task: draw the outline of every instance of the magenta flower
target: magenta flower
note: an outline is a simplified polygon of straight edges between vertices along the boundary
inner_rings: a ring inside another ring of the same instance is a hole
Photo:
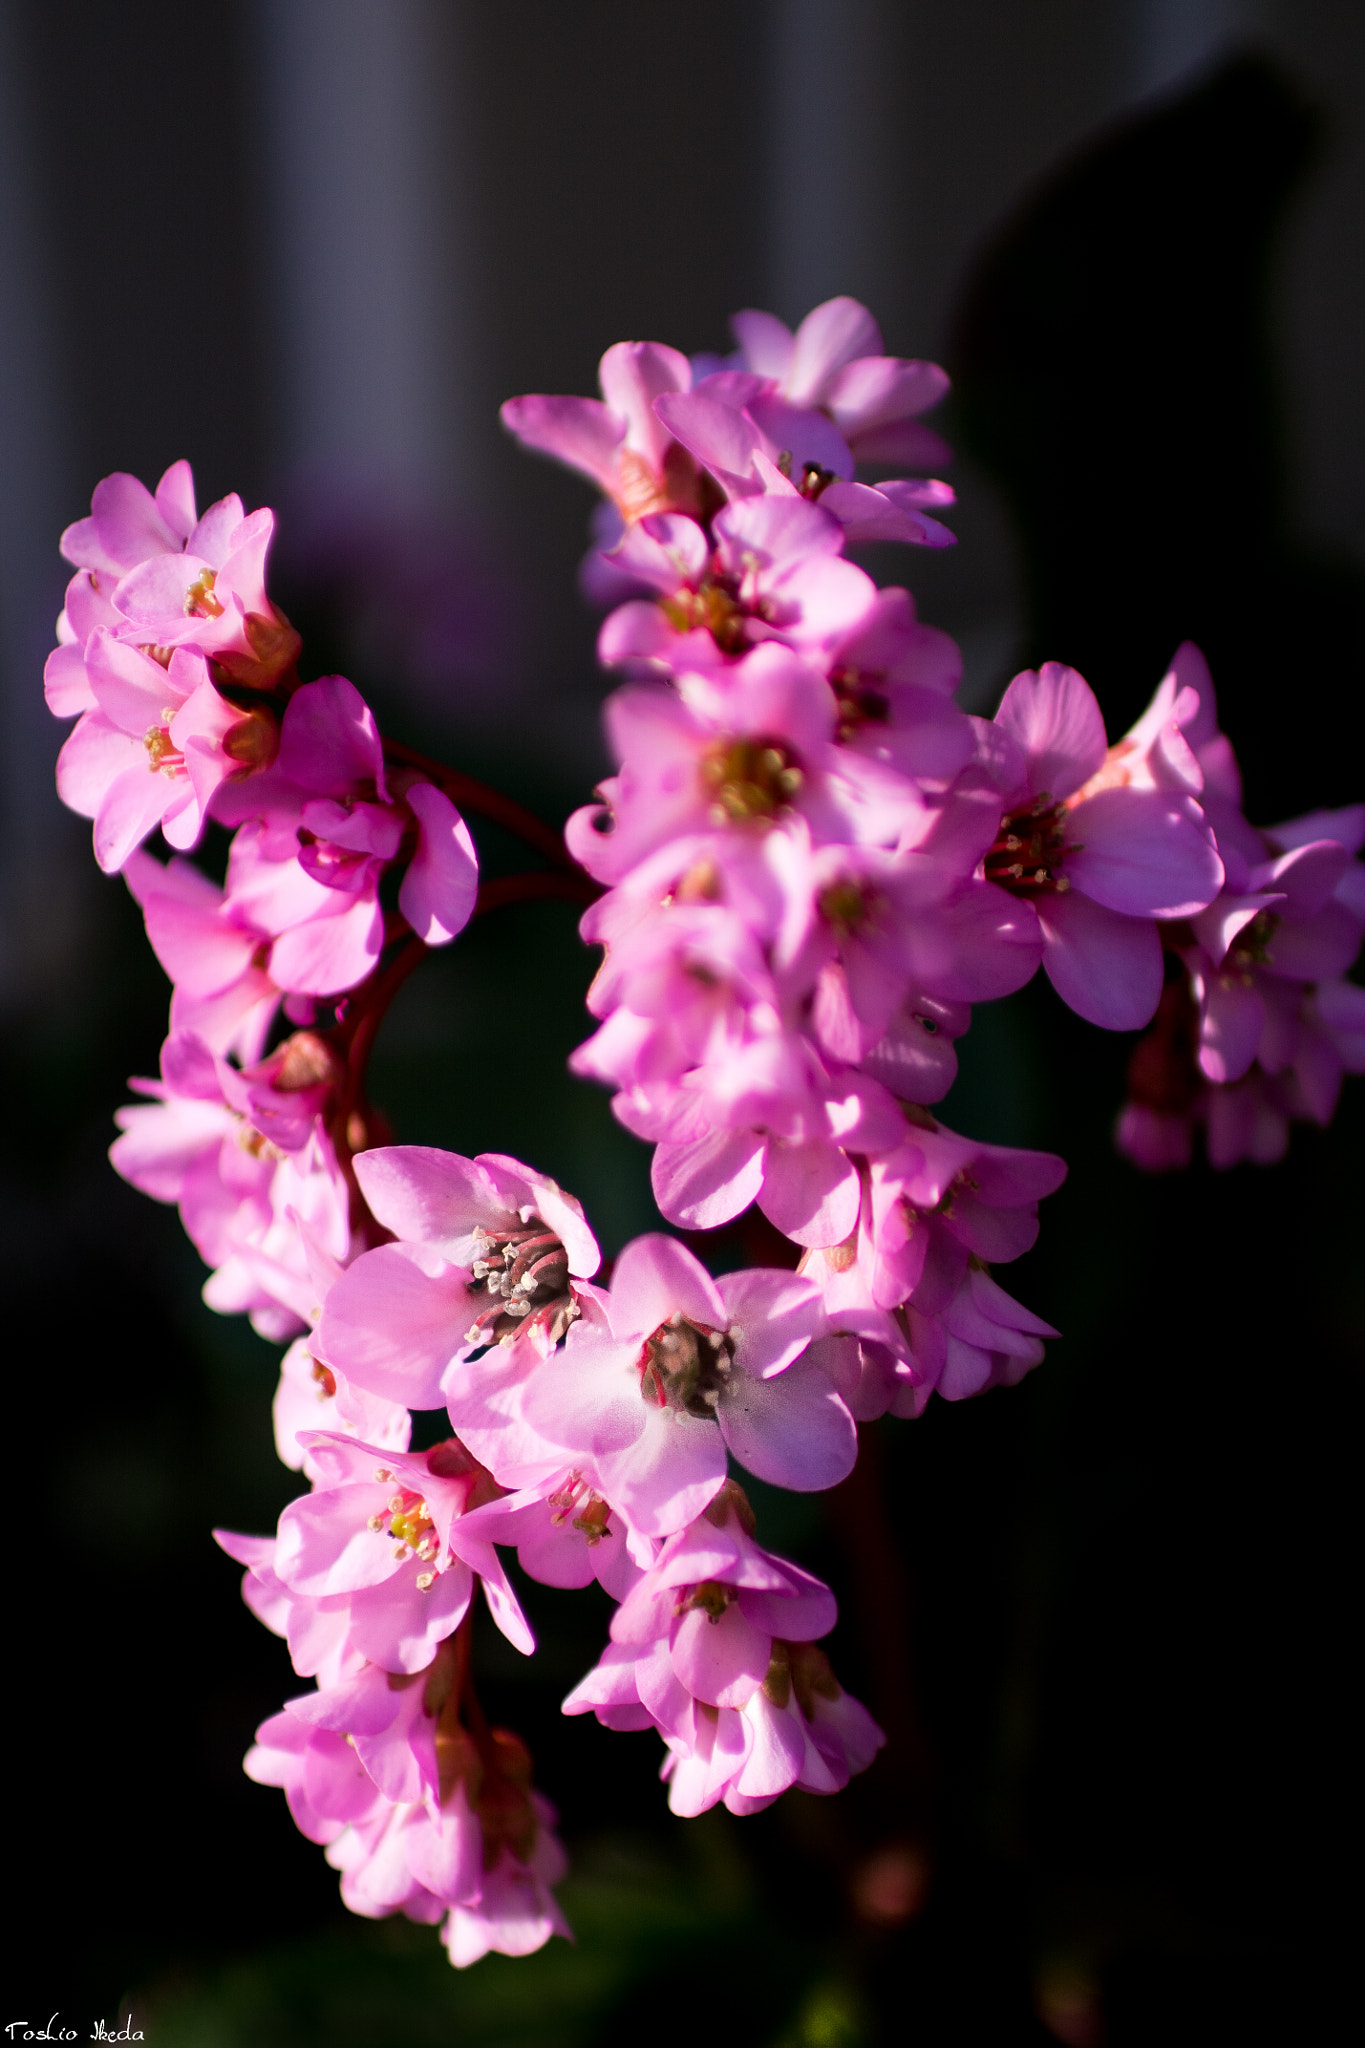
[[[537,394],[511,399],[501,408],[502,423],[522,442],[586,474],[616,506],[626,523],[660,511],[700,511],[700,495],[696,467],[654,413],[654,400],[662,394],[687,390],[692,380],[689,362],[678,351],[657,343],[619,343],[604,354],[599,371],[603,400]]]
[[[418,937],[430,945],[447,944],[469,920],[477,893],[477,856],[467,828],[451,801],[432,784],[406,771],[387,779],[380,737],[369,709],[349,680],[333,676],[297,689],[285,711],[275,774],[219,811],[225,822],[246,821],[232,844],[227,891],[232,916],[270,937],[269,972],[278,986],[300,995],[332,995],[355,985],[374,967],[384,944],[385,924],[378,891],[383,872],[400,859],[406,863],[397,907]]]
[[[837,427],[857,460],[927,466],[949,461],[951,452],[936,434],[918,423],[918,416],[940,402],[949,387],[945,373],[935,363],[884,356],[879,326],[867,309],[851,298],[839,297],[823,303],[806,316],[794,335],[772,314],[746,310],[732,320],[744,368],[773,381],[776,398],[792,408],[821,408]]]
[[[1161,949],[1155,919],[1192,916],[1210,903],[1223,883],[1223,868],[1210,830],[1183,777],[1166,779],[1152,758],[1169,718],[1139,748],[1126,741],[1108,751],[1101,712],[1092,692],[1076,671],[1051,663],[1014,678],[996,716],[995,727],[1006,743],[999,762],[1005,814],[983,864],[986,879],[1033,906],[1041,930],[1044,969],[1063,1000],[1089,1021],[1111,1029],[1132,1029],[1148,1021],[1156,1009],[1162,982]]]
[[[469,1159],[419,1146],[368,1150],[355,1160],[355,1171],[372,1212],[397,1241],[362,1254],[332,1286],[324,1306],[316,1346],[326,1361],[359,1388],[418,1409],[447,1403],[453,1425],[503,1483],[519,1485],[565,1463],[562,1454],[522,1427],[516,1388],[581,1312],[586,1279],[598,1268],[599,1252],[578,1203],[547,1177],[501,1154]]]
[[[242,763],[233,750],[244,730],[254,748],[256,724],[218,694],[202,654],[178,648],[164,665],[137,648],[120,644],[102,626],[93,635],[85,656],[94,708],[85,711],[62,749],[57,770],[58,793],[71,810],[94,820],[94,855],[105,872],[115,872],[158,823],[169,843],[182,850],[197,844],[213,797],[226,777],[241,772]]]
[[[820,1325],[819,1292],[815,1285],[787,1273],[754,1269],[713,1280],[693,1255],[673,1239],[651,1234],[627,1244],[616,1264],[611,1289],[601,1296],[603,1315],[574,1326],[564,1352],[523,1384],[521,1412],[534,1430],[569,1456],[589,1458],[606,1499],[643,1535],[667,1535],[696,1517],[725,1478],[727,1450],[758,1476],[800,1491],[834,1485],[851,1468],[857,1453],[853,1421],[823,1375],[801,1358]]]
[[[291,1503],[281,1515],[272,1569],[290,1593],[320,1599],[342,1596],[348,1604],[348,1645],[385,1669],[411,1672],[426,1668],[438,1644],[455,1630],[468,1608],[477,1574],[494,1617],[507,1638],[528,1655],[535,1645],[491,1543],[463,1527],[465,1508],[491,1496],[491,1480],[455,1439],[426,1453],[401,1453],[338,1436],[316,1434],[306,1444],[323,1477],[313,1492]]]
[[[722,675],[686,675],[679,690],[655,685],[628,685],[609,698],[605,712],[608,738],[622,770],[600,786],[601,803],[578,810],[565,826],[568,847],[595,878],[611,886],[625,878],[631,868],[672,839],[722,829],[753,838],[793,815],[804,816],[814,841],[895,844],[923,808],[919,793],[905,777],[867,755],[838,745],[839,705],[828,683],[793,651],[771,644],[756,649]]]
[[[265,935],[245,921],[238,907],[191,862],[175,859],[164,866],[143,851],[130,853],[122,870],[127,885],[143,911],[149,942],[172,982],[171,1032],[192,1032],[218,1053],[235,1054],[248,1066],[259,1059],[280,1004],[281,992],[260,963],[270,944]]]
[[[843,558],[844,532],[836,518],[798,497],[756,497],[729,504],[712,522],[712,543],[696,521],[676,515],[652,515],[630,530],[610,559],[637,582],[658,591],[656,602],[635,600],[622,605],[605,620],[598,641],[599,658],[609,667],[625,664],[673,673],[717,666],[765,640],[776,640],[819,657],[837,640],[849,636],[875,603],[876,587],[865,573]]]
[[[836,1609],[827,1588],[752,1542],[753,1517],[742,1491],[729,1481],[699,1520],[673,1536],[613,1618],[611,1642],[596,1668],[567,1696],[565,1713],[594,1712],[604,1725],[617,1729],[659,1728],[669,1746],[670,1805],[677,1814],[695,1815],[723,1798],[733,1812],[757,1811],[794,1784],[811,1792],[832,1793],[869,1764],[884,1738],[864,1709],[843,1694],[813,1639],[832,1628]]]
[[[350,1249],[349,1194],[318,1113],[334,1077],[327,1046],[310,1034],[299,1033],[253,1070],[241,1073],[191,1034],[181,1032],[163,1046],[161,1079],[131,1084],[155,1102],[122,1109],[115,1118],[122,1133],[111,1148],[110,1161],[124,1178],[159,1201],[177,1203],[187,1233],[213,1272],[205,1287],[205,1301],[221,1313],[248,1312],[258,1332],[279,1342],[306,1327],[317,1298],[304,1233],[334,1260],[344,1260]]]

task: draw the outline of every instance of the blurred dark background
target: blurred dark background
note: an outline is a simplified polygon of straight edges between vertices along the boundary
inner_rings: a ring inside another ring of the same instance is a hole
[[[598,1652],[606,1600],[527,1592],[544,1649],[529,1667],[492,1636],[482,1646],[490,1707],[527,1734],[576,1862],[565,1898],[580,1944],[455,1976],[428,1930],[345,1915],[331,1871],[238,1763],[257,1722],[297,1689],[282,1646],[247,1615],[210,1525],[266,1530],[295,1487],[269,1443],[275,1350],[198,1302],[202,1272],[174,1217],[124,1187],[103,1158],[127,1074],[154,1070],[167,993],[126,892],[94,870],[86,827],[56,804],[40,673],[64,579],[54,542],[104,472],[193,460],[202,505],[230,488],[281,511],[273,588],[308,635],[307,673],[345,668],[400,736],[456,759],[560,819],[601,773],[592,620],[574,590],[589,493],[502,439],[495,406],[519,390],[591,391],[601,349],[624,335],[723,348],[727,313],[757,303],[792,319],[837,290],[869,301],[894,352],[937,356],[953,371],[959,549],[875,559],[965,645],[970,708],[987,709],[1014,668],[1046,656],[1082,666],[1118,732],[1142,706],[1181,636],[1206,646],[1258,820],[1361,797],[1365,498],[1365,12],[1340,0],[679,0],[464,0],[4,0],[0,7],[0,671],[8,768],[0,833],[0,1247],[15,1487],[6,1618],[7,1910],[1,2025],[126,2015],[157,2045],[693,2042],[707,2032],[785,2048],[856,2048],[879,2041],[1109,2044],[1338,2039],[1360,2020],[1349,1968],[1358,1922],[1358,1454],[1365,1313],[1358,1083],[1330,1132],[1300,1131],[1284,1167],[1144,1183],[1109,1147],[1129,1041],[1085,1030],[1040,987],[976,1015],[947,1119],[978,1136],[1061,1149],[1073,1171],[1010,1286],[1066,1333],[1024,1387],[869,1433],[879,1480],[823,1503],[761,1495],[761,1534],[831,1578],[843,1601],[835,1667],[893,1731],[893,1748],[838,1802],[790,1797],[756,1820],[668,1818],[652,1741],[561,1720],[557,1701]],[[609,1250],[652,1222],[645,1153],[564,1070],[591,965],[566,907],[490,917],[408,986],[381,1039],[375,1085],[400,1137],[532,1158],[582,1196]]]

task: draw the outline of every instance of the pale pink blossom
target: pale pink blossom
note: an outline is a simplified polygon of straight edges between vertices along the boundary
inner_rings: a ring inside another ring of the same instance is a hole
[[[857,1452],[853,1421],[823,1375],[802,1358],[820,1325],[819,1290],[791,1273],[753,1269],[714,1280],[677,1240],[651,1234],[629,1243],[616,1262],[611,1289],[601,1293],[602,1314],[574,1325],[563,1352],[524,1382],[520,1406],[531,1426],[568,1456],[589,1458],[606,1499],[643,1535],[668,1535],[698,1515],[723,1483],[728,1452],[761,1478],[802,1491],[834,1485],[851,1467]]]
[[[655,414],[653,401],[663,393],[688,390],[692,373],[686,357],[663,344],[626,342],[611,347],[602,358],[599,371],[603,400],[537,394],[511,399],[500,410],[504,426],[526,445],[552,456],[587,475],[605,493],[627,523],[660,510],[700,511],[700,487],[695,465]]]
[[[291,1503],[281,1514],[271,1569],[292,1595],[316,1599],[345,1598],[348,1647],[390,1671],[424,1670],[440,1642],[452,1633],[467,1612],[477,1575],[499,1628],[526,1655],[534,1642],[490,1541],[464,1526],[465,1509],[493,1496],[489,1476],[456,1439],[423,1453],[401,1452],[330,1433],[316,1433],[305,1442],[319,1475],[312,1492]]]
[[[446,944],[463,928],[474,908],[478,877],[477,856],[467,828],[448,796],[410,770],[387,775],[379,733],[369,708],[349,680],[335,675],[297,689],[285,710],[275,771],[222,812],[225,822],[245,821],[233,841],[226,888],[232,916],[270,938],[268,969],[275,984],[295,994],[327,996],[353,986],[374,968],[385,943],[385,918],[379,899],[379,882],[389,865],[405,863],[397,906],[411,928],[428,945]]]
[[[101,868],[114,873],[158,823],[169,844],[184,851],[199,841],[213,798],[226,778],[243,773],[243,763],[233,751],[244,730],[253,751],[257,743],[257,726],[217,692],[202,654],[178,648],[164,665],[137,648],[120,644],[102,627],[93,634],[85,659],[95,708],[85,711],[62,749],[57,768],[58,793],[71,810],[94,820],[94,851]]]
[[[171,1031],[192,1031],[216,1052],[235,1055],[247,1066],[260,1059],[282,995],[266,970],[270,942],[202,871],[186,860],[176,858],[163,865],[139,849],[128,856],[122,871],[127,885],[143,911],[149,943],[172,982]]]
[[[350,1252],[349,1194],[320,1114],[335,1075],[326,1043],[307,1033],[296,1034],[256,1068],[240,1072],[191,1033],[178,1033],[163,1047],[161,1079],[131,1084],[154,1101],[120,1110],[116,1119],[122,1134],[111,1147],[110,1160],[123,1177],[157,1200],[177,1204],[187,1233],[213,1272],[205,1287],[205,1301],[221,1313],[249,1313],[260,1334],[282,1341],[306,1326],[317,1301],[304,1232],[337,1262]]]
[[[522,1424],[518,1387],[582,1311],[587,1280],[599,1263],[598,1248],[577,1201],[536,1170],[499,1154],[470,1159],[423,1147],[388,1147],[359,1154],[356,1175],[373,1215],[397,1240],[360,1255],[330,1288],[317,1335],[319,1354],[357,1387],[414,1408],[448,1407],[453,1427],[503,1483],[521,1485],[564,1463],[563,1457]]]
[[[1014,678],[995,718],[1003,818],[983,865],[986,879],[1032,906],[1041,928],[1043,967],[1063,1000],[1094,1024],[1126,1030],[1147,1023],[1157,1007],[1162,983],[1161,944],[1155,920],[1192,916],[1210,903],[1223,883],[1223,865],[1190,784],[1203,781],[1188,747],[1170,736],[1170,727],[1197,711],[1197,695],[1189,690],[1169,711],[1165,703],[1113,750],[1108,749],[1102,716],[1091,689],[1075,671],[1053,662]]]

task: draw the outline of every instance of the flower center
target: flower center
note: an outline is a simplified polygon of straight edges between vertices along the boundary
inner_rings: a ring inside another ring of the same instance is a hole
[[[645,1341],[639,1360],[642,1398],[658,1407],[668,1407],[699,1419],[714,1419],[716,1407],[733,1371],[733,1343],[725,1333],[694,1322],[676,1312]]]
[[[431,1515],[423,1497],[411,1489],[402,1489],[391,1497],[385,1509],[369,1517],[368,1526],[372,1533],[388,1535],[395,1543],[394,1557],[403,1562],[411,1555],[426,1567],[417,1575],[417,1585],[422,1592],[429,1590],[439,1573],[437,1561],[440,1546]]]
[[[864,929],[873,917],[879,893],[865,881],[851,876],[839,877],[819,894],[818,903],[821,914],[839,937],[848,937]]]
[[[1224,977],[1240,978],[1250,986],[1252,967],[1266,965],[1271,957],[1269,946],[1279,922],[1278,914],[1263,908],[1238,934],[1229,950],[1221,971]]]
[[[999,835],[985,857],[984,877],[1018,896],[1031,897],[1043,892],[1063,893],[1071,887],[1068,878],[1055,872],[1067,851],[1080,849],[1069,844],[1066,835],[1067,806],[1053,801],[1047,792],[1031,803],[1004,818]]]
[[[210,569],[205,569],[186,589],[184,601],[184,616],[208,619],[220,617],[225,609],[213,594],[217,574]]]
[[[884,691],[864,683],[857,671],[845,668],[836,668],[830,673],[829,682],[835,694],[838,710],[836,738],[839,743],[846,743],[867,724],[885,724],[890,718],[890,700]]]
[[[704,1611],[713,1625],[718,1623],[737,1596],[735,1588],[713,1580],[707,1580],[682,1589],[673,1611],[676,1617],[692,1611]]]
[[[661,608],[671,624],[680,632],[685,633],[700,628],[708,630],[723,652],[738,653],[744,645],[746,620],[749,615],[736,596],[720,582],[708,578],[696,588],[685,587],[661,602]]]
[[[172,708],[164,707],[162,711],[162,724],[149,728],[144,735],[144,745],[148,754],[150,772],[155,773],[163,769],[171,776],[184,772],[184,757],[173,741],[169,732],[169,725],[175,714]]]
[[[802,786],[805,777],[795,755],[781,740],[765,738],[725,738],[717,739],[701,757],[700,772],[703,786],[711,799],[711,821],[719,825],[770,820],[790,808],[791,802]]]
[[[608,1503],[588,1487],[581,1474],[573,1471],[559,1489],[548,1497],[552,1524],[559,1528],[572,1517],[569,1525],[584,1537],[590,1548],[614,1533],[609,1525],[611,1511]]]
[[[468,1288],[471,1294],[491,1296],[490,1305],[481,1311],[467,1333],[468,1343],[510,1345],[520,1333],[539,1324],[552,1344],[557,1343],[580,1313],[570,1291],[567,1253],[559,1237],[534,1215],[523,1224],[494,1234],[478,1227],[473,1232],[475,1251]]]

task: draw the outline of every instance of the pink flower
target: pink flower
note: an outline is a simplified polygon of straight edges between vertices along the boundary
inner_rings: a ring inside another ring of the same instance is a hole
[[[262,964],[270,943],[198,868],[177,858],[164,866],[143,851],[132,852],[121,870],[130,890],[143,911],[149,942],[172,982],[171,1031],[191,1031],[219,1054],[235,1053],[248,1066],[260,1058],[282,995]]]
[[[525,444],[550,455],[589,476],[617,507],[627,523],[658,511],[700,512],[700,487],[695,465],[656,416],[652,404],[662,393],[688,390],[692,374],[686,357],[662,344],[625,342],[608,349],[599,370],[603,401],[538,394],[511,399],[501,407],[502,423]]]
[[[605,712],[608,738],[622,771],[599,788],[603,803],[575,812],[565,830],[570,850],[595,878],[611,885],[671,839],[721,829],[753,838],[793,815],[804,816],[815,843],[848,842],[894,845],[921,812],[923,803],[914,784],[888,766],[837,743],[839,705],[828,683],[793,651],[771,644],[756,649],[722,675],[685,675],[679,690],[653,685],[628,685],[609,698]]]
[[[122,472],[106,478],[95,489],[91,516],[65,529],[61,550],[81,571],[72,581],[58,629],[59,645],[49,659],[45,679],[48,704],[59,717],[91,708],[82,657],[97,626],[164,659],[175,646],[187,647],[213,658],[228,676],[267,689],[294,665],[300,640],[264,593],[264,563],[273,529],[273,514],[266,508],[247,516],[234,493],[197,518],[191,470],[183,460],[166,471],[153,495],[136,479]]]
[[[655,1542],[634,1532],[602,1494],[597,1474],[586,1460],[558,1470],[549,1477],[474,1510],[468,1525],[499,1545],[515,1545],[521,1569],[539,1582],[560,1587],[584,1587],[596,1579],[614,1599],[622,1600],[653,1561]]]
[[[414,1671],[426,1668],[438,1644],[455,1630],[468,1609],[477,1573],[498,1627],[527,1655],[535,1645],[491,1543],[463,1527],[465,1509],[491,1496],[489,1476],[455,1439],[426,1453],[399,1452],[320,1432],[305,1443],[321,1475],[313,1492],[291,1503],[281,1514],[272,1570],[291,1594],[317,1599],[344,1597],[348,1608],[348,1645],[387,1670]]]
[[[1190,792],[1191,774],[1165,772],[1172,753],[1201,781],[1188,749],[1162,737],[1198,708],[1194,692],[1151,729],[1151,717],[1116,748],[1107,750],[1102,716],[1091,689],[1075,671],[1052,663],[1014,678],[994,721],[1003,742],[998,768],[1005,813],[983,868],[986,879],[1033,906],[1041,929],[1044,969],[1063,1000],[1089,1021],[1111,1029],[1135,1029],[1153,1016],[1162,985],[1161,949],[1155,919],[1191,916],[1212,901],[1224,878],[1209,826]]]
[[[837,520],[850,540],[857,542],[901,541],[933,546],[952,545],[956,537],[922,508],[952,504],[955,495],[946,483],[900,478],[870,486],[853,481],[854,456],[837,428],[820,411],[792,407],[744,373],[721,372],[684,394],[664,394],[654,406],[660,420],[732,502],[759,496],[814,503]]]
[[[93,634],[85,659],[95,708],[85,711],[62,749],[57,768],[58,793],[70,809],[94,820],[94,853],[104,872],[116,872],[157,823],[170,844],[182,850],[197,844],[214,795],[227,777],[241,773],[240,742],[244,733],[251,749],[257,745],[257,725],[219,695],[202,654],[178,648],[165,665],[136,648],[120,644],[102,626]]]
[[[729,1481],[700,1518],[673,1536],[613,1617],[611,1644],[597,1667],[567,1696],[565,1713],[593,1712],[612,1728],[658,1727],[669,1745],[670,1804],[678,1814],[694,1815],[723,1798],[732,1811],[752,1813],[793,1785],[822,1794],[837,1790],[870,1762],[884,1739],[864,1710],[840,1692],[825,1658],[811,1639],[827,1633],[836,1618],[833,1598],[821,1583],[763,1550],[752,1540],[753,1517],[742,1491]]]
[[[755,1269],[712,1280],[694,1256],[673,1239],[651,1234],[627,1244],[616,1263],[612,1287],[601,1295],[602,1315],[574,1326],[563,1353],[527,1379],[521,1393],[522,1413],[533,1429],[569,1456],[589,1458],[606,1499],[643,1535],[665,1535],[681,1527],[703,1509],[724,1480],[727,1450],[758,1476],[798,1490],[816,1490],[838,1483],[855,1461],[856,1439],[851,1418],[821,1373],[801,1359],[819,1326],[819,1289],[788,1273]]]
[[[1019,1378],[1043,1357],[1042,1338],[1058,1334],[999,1288],[988,1267],[1020,1256],[1037,1239],[1037,1201],[1060,1185],[1067,1169],[1057,1156],[987,1145],[959,1137],[921,1111],[899,1148],[862,1163],[863,1196],[857,1229],[845,1243],[807,1252],[799,1270],[820,1282],[829,1337],[816,1348],[815,1359],[860,1421],[886,1412],[918,1414],[936,1388],[946,1399],[958,1399]]]
[[[309,1840],[323,1844],[334,1842],[350,1824],[384,1812],[386,1804],[352,1744],[341,1734],[314,1726],[287,1708],[262,1724],[242,1766],[255,1782],[284,1788],[294,1822]]]
[[[460,1903],[453,1905],[441,1933],[453,1966],[466,1968],[490,1951],[519,1957],[536,1951],[555,1933],[572,1940],[572,1933],[550,1889],[567,1873],[567,1859],[553,1831],[554,1808],[533,1791],[529,1801],[538,1826],[524,1858],[504,1846],[493,1865],[484,1870],[478,1904]]]
[[[157,1200],[176,1203],[190,1239],[214,1271],[205,1287],[205,1301],[221,1313],[248,1312],[260,1334],[278,1340],[294,1336],[308,1321],[317,1296],[302,1227],[331,1258],[342,1261],[350,1250],[349,1195],[319,1114],[335,1075],[326,1044],[309,1033],[296,1034],[257,1068],[240,1073],[191,1033],[180,1033],[162,1047],[162,1079],[131,1084],[156,1101],[120,1111],[116,1119],[122,1133],[111,1149],[111,1162],[124,1178]]]
[[[270,937],[269,972],[278,986],[300,995],[332,995],[353,986],[371,970],[382,951],[386,931],[378,886],[387,866],[406,862],[397,905],[415,933],[431,946],[450,942],[472,915],[477,891],[477,856],[467,828],[450,800],[434,785],[406,771],[387,780],[381,740],[369,709],[351,683],[338,675],[297,689],[285,712],[275,773],[221,811],[225,822],[247,821],[234,840],[228,871],[229,914]]]
[[[309,1336],[291,1343],[281,1361],[281,1374],[272,1410],[277,1455],[287,1468],[304,1471],[309,1480],[317,1480],[320,1468],[301,1438],[330,1433],[358,1437],[382,1451],[406,1451],[410,1441],[411,1417],[406,1407],[352,1386],[345,1376],[315,1358]]]
[[[948,389],[947,375],[932,362],[885,357],[878,325],[866,308],[850,298],[838,297],[823,303],[807,315],[794,335],[773,314],[743,311],[730,323],[739,342],[743,368],[774,381],[774,397],[793,408],[821,408],[838,428],[857,460],[926,466],[947,461],[951,453],[935,433],[918,424],[918,415],[938,404]]]
[[[45,692],[50,710],[62,717],[93,709],[96,703],[85,672],[84,651],[94,631],[102,626],[114,633],[123,622],[111,599],[123,576],[153,555],[181,553],[197,521],[190,465],[180,460],[164,473],[153,496],[137,479],[123,472],[110,475],[95,487],[91,516],[68,527],[61,536],[61,552],[79,568],[69,585],[57,629],[59,645],[49,657],[45,671]]]
[[[520,1376],[555,1347],[579,1311],[576,1283],[597,1271],[600,1254],[576,1199],[535,1169],[495,1152],[470,1160],[423,1145],[386,1145],[356,1156],[356,1176],[371,1211],[397,1241],[363,1253],[329,1290],[317,1336],[320,1355],[361,1389],[413,1407],[437,1407],[447,1398],[460,1413],[472,1380],[464,1361],[493,1345],[490,1363],[506,1378]]]
[[[635,580],[658,591],[657,601],[631,601],[610,614],[599,635],[598,649],[603,665],[661,669],[669,673],[716,666],[771,638],[819,656],[836,640],[850,635],[875,602],[877,590],[865,572],[843,559],[844,529],[826,511],[797,497],[756,497],[729,504],[712,522],[712,543],[696,521],[677,515],[653,515],[631,528],[610,559]]]

